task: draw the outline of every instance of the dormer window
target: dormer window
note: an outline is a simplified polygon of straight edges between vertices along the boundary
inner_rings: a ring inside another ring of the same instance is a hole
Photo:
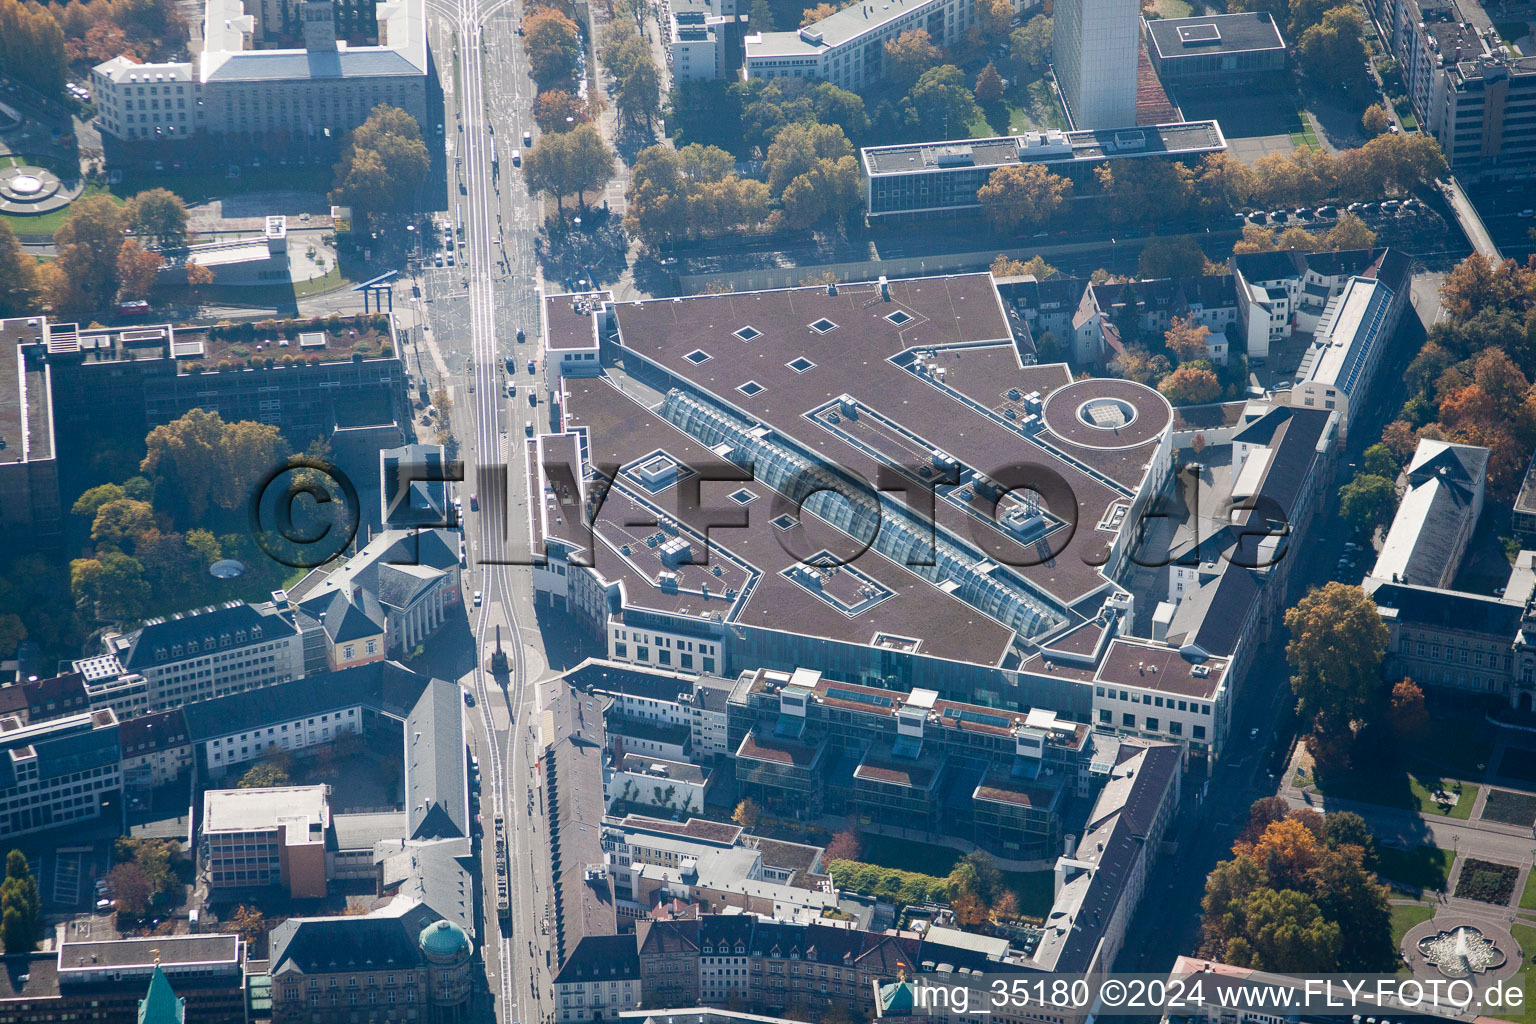
[[[177,644],[171,648],[171,655],[178,658],[182,656],[184,652],[183,645]]]
[[[203,651],[211,651],[215,649],[216,645],[214,638],[210,636],[205,638],[203,642]]]
[[[254,640],[259,640],[262,636],[262,629],[258,626],[252,626],[250,632],[251,638]]]

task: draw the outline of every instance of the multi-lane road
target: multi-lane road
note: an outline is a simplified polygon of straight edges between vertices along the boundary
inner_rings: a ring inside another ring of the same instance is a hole
[[[446,387],[454,403],[451,421],[466,471],[460,489],[469,553],[465,577],[477,650],[476,665],[460,682],[476,702],[467,712],[481,771],[483,952],[490,1014],[503,1024],[543,1022],[553,1017],[549,859],[538,756],[542,746],[539,684],[545,666],[533,617],[529,569],[507,564],[526,517],[522,443],[530,393],[543,395],[543,381],[526,368],[539,361],[538,274],[534,251],[539,209],[527,193],[511,151],[525,149],[524,132],[537,133],[531,114],[534,91],[516,31],[522,0],[428,0],[429,28],[443,86],[448,207],[443,216],[453,232],[453,266],[427,264],[421,275],[427,357],[422,368]],[[497,812],[505,819],[510,920],[497,921],[498,884],[493,825]],[[506,671],[492,673],[489,661],[499,642],[507,656]],[[430,239],[440,247],[444,241],[441,226]]]

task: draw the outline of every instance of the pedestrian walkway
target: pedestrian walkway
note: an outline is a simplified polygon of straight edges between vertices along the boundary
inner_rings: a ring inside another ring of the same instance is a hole
[[[1502,262],[1502,254],[1493,241],[1475,208],[1464,192],[1460,184],[1454,177],[1450,177],[1443,186],[1443,190],[1462,228],[1473,248],[1491,262],[1496,263]]]

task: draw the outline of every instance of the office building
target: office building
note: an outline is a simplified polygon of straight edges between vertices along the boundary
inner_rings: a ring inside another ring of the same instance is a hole
[[[248,889],[280,885],[292,899],[323,898],[327,892],[327,834],[331,827],[328,787],[322,786],[218,790],[205,792],[200,838],[205,849],[208,883],[213,890]]]
[[[28,343],[39,332],[40,317],[0,319],[0,445],[0,531],[11,537],[26,538],[28,550],[47,552],[55,550],[62,541],[62,515],[51,389],[51,368]],[[0,656],[9,656],[12,651],[0,651]]]
[[[903,220],[980,209],[977,192],[999,168],[1037,164],[1082,186],[1094,181],[1094,170],[1116,160],[1155,159],[1192,163],[1206,155],[1225,151],[1228,146],[1218,123],[1214,120],[1135,126],[1134,113],[1128,121],[1071,131],[1030,131],[1022,135],[982,139],[957,138],[945,141],[865,147],[861,152],[868,217]],[[1091,189],[1084,188],[1072,203],[1095,203]]]
[[[246,946],[238,934],[202,934],[60,942],[56,950],[7,957],[7,970],[0,971],[0,1015],[10,1024],[176,1024],[178,1014],[199,1024],[247,1024]]]
[[[119,676],[138,675],[146,681],[146,711],[166,710],[190,703],[285,682],[304,676],[303,648],[299,634],[290,617],[269,603],[254,605],[241,601],[153,620],[127,634],[107,634],[104,645],[120,667]]]
[[[611,699],[604,715],[608,730],[622,732],[627,721],[686,727],[690,734],[684,747],[691,760],[702,765],[734,753],[727,734],[727,701],[736,681],[712,675],[700,676],[687,671],[676,671],[591,657],[564,674],[566,682],[578,689]]]
[[[734,755],[740,792],[781,813],[844,814],[890,826],[964,838],[1012,860],[1038,858],[1060,848],[1062,810],[1073,798],[1091,795],[1097,745],[1087,725],[1059,720],[1047,709],[1010,712],[942,699],[934,691],[918,689],[906,694],[825,679],[816,670],[802,669],[791,674],[766,670],[744,673],[729,701],[730,735],[739,739]],[[1077,640],[1091,651],[1104,630]]]
[[[1266,10],[1240,13],[1182,18],[1142,18],[1141,27],[1151,65],[1165,87],[1181,86],[1222,88],[1247,84],[1282,72],[1286,65],[1286,44],[1272,14]]]
[[[681,0],[667,9],[665,24],[668,66],[674,81],[714,80],[724,77],[728,69],[730,32],[738,20],[736,0]]]
[[[97,817],[122,787],[119,723],[111,709],[102,709],[28,725],[16,716],[0,717],[0,834],[13,836],[61,826],[75,826]]]
[[[1289,393],[1290,403],[1308,408],[1339,409],[1341,429],[1348,429],[1351,399],[1366,395],[1381,357],[1396,328],[1404,308],[1409,304],[1406,290],[1396,292],[1380,278],[1350,277],[1339,294],[1329,299],[1320,316],[1313,339],[1302,358]]]
[[[179,708],[167,711],[125,718],[120,722],[121,764],[124,788],[131,791],[152,789],[176,778],[194,764],[193,745],[183,714]]]
[[[961,41],[972,20],[973,5],[965,0],[865,0],[795,31],[753,32],[745,38],[745,78],[797,78],[828,82],[856,92],[883,79],[885,72],[885,45],[909,30],[925,29],[936,46],[945,47]],[[1131,29],[1131,117],[1116,124],[1134,124],[1135,63],[1133,6]]]
[[[1055,72],[1073,127],[1080,129],[1116,129],[1137,125],[1137,84],[1139,57],[1139,9],[1134,0],[1064,0],[1054,7],[1052,51]]]
[[[270,24],[259,7],[248,8],[239,0],[206,0],[202,25],[202,49],[192,60],[145,64],[126,56],[115,57],[92,69],[92,90],[101,132],[117,140],[159,142],[208,135],[228,137],[233,143],[274,132],[309,140],[335,140],[362,123],[376,105],[387,104],[407,111],[427,130],[426,97],[430,64],[427,47],[424,0],[387,0],[376,5],[377,41],[358,45],[337,39],[335,10],[330,0],[307,0],[297,6],[302,25],[302,45],[297,48],[266,48],[278,43],[295,41],[282,25]]]
[[[1439,143],[1452,172],[1466,180],[1527,177],[1536,162],[1536,57],[1522,56],[1502,40],[1486,11],[1474,0],[1371,0],[1366,6],[1380,27],[1388,50],[1397,61],[1414,115]]]

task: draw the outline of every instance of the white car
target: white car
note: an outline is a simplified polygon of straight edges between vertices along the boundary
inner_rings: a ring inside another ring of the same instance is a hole
[[[478,608],[482,603],[482,592],[477,590],[473,594],[473,605]]]

